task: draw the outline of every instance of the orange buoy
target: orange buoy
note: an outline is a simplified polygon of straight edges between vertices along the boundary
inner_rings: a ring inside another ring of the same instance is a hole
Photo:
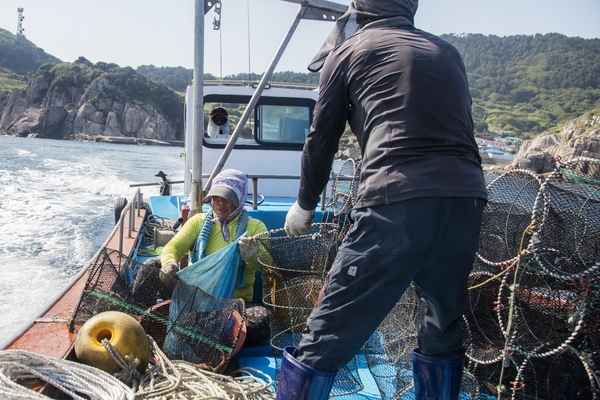
[[[132,355],[140,361],[136,369],[142,374],[146,371],[151,355],[151,351],[149,341],[143,328],[134,318],[124,313],[115,311],[108,311],[96,315],[88,320],[80,329],[76,338],[74,348],[78,361],[110,373],[119,372],[121,368],[105,348],[102,342],[106,338],[125,361],[127,356]]]

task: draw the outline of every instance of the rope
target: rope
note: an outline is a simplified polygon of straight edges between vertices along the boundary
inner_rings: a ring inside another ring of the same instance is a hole
[[[527,251],[523,250],[523,246],[526,235],[533,235],[535,230],[536,226],[535,222],[533,222],[527,227],[526,227],[522,235],[520,245],[520,250],[516,260],[505,269],[501,272],[490,278],[485,281],[473,286],[469,287],[468,290],[472,290],[484,286],[490,282],[495,280],[503,275],[515,267],[519,265],[523,256],[527,255]]]
[[[151,214],[149,215],[147,220],[144,224],[144,229],[142,233],[142,241],[153,242],[154,240],[154,232],[156,227],[158,231],[159,230],[173,230],[174,225],[177,221]]]
[[[44,395],[16,382],[36,377],[75,399],[130,400],[138,399],[151,400],[185,399],[204,400],[271,400],[276,398],[271,377],[253,368],[242,368],[227,376],[208,371],[197,365],[184,361],[170,361],[152,338],[148,336],[152,347],[154,359],[146,373],[140,376],[136,369],[138,361],[133,357],[126,357],[127,362],[119,355],[108,341],[102,343],[123,370],[112,375],[93,367],[67,360],[48,357],[20,350],[0,351],[0,398],[21,399],[49,399]],[[128,381],[131,388],[119,379]]]
[[[27,379],[40,379],[75,399],[85,399],[120,400],[124,399],[133,400],[134,395],[132,390],[116,378],[105,372],[86,365],[62,359],[48,357],[25,351],[17,350],[0,351],[0,397],[14,399],[47,399],[49,398],[20,384],[16,381]]]
[[[138,386],[133,388],[136,399],[154,400],[181,399],[207,400],[209,399],[236,400],[240,399],[257,400],[275,399],[275,394],[272,388],[273,381],[269,376],[258,370],[251,368],[243,368],[233,372],[231,376],[222,375],[208,371],[197,365],[185,361],[169,360],[152,338],[148,336],[153,352],[154,358],[147,372],[142,376]],[[263,379],[256,376],[260,375]]]

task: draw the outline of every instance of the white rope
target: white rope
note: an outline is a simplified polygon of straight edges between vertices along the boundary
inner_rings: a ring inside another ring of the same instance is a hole
[[[39,378],[75,399],[86,399],[78,394],[87,395],[89,399],[114,400],[134,400],[133,391],[118,379],[103,371],[86,365],[67,360],[43,356],[30,352],[18,350],[0,351],[0,398],[21,399],[48,399],[46,396],[20,385],[17,381],[25,379]]]
[[[182,399],[205,400],[271,400],[275,398],[271,376],[253,368],[243,368],[236,371],[230,376],[223,375],[206,370],[199,366],[185,361],[170,361],[152,338],[148,336],[152,347],[154,358],[145,374],[141,376],[135,374],[135,369],[139,361],[130,356],[126,362],[110,345],[103,343],[122,369],[113,376],[99,369],[72,361],[43,356],[29,352],[17,350],[0,351],[0,398],[21,399],[47,399],[47,397],[18,383],[25,379],[38,378],[77,400],[91,399],[98,400],[131,400],[135,399],[154,400]],[[130,388],[116,377],[121,378],[134,388]]]
[[[206,400],[212,399],[229,400],[268,400],[275,399],[275,393],[272,387],[273,381],[267,374],[252,368],[243,368],[236,371],[230,376],[218,374],[204,369],[197,365],[185,361],[169,360],[152,338],[148,336],[151,343],[156,363],[152,363],[148,371],[141,377],[140,386],[134,389],[135,397],[139,399],[152,400],[183,399]]]

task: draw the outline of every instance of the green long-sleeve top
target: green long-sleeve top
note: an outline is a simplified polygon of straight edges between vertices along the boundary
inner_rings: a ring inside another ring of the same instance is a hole
[[[206,213],[197,214],[184,223],[178,232],[164,247],[161,256],[161,265],[178,264],[182,257],[188,252],[192,252],[205,219]],[[214,224],[205,249],[207,256],[221,249],[236,240],[236,228],[241,214],[228,223],[228,227],[230,234],[230,240],[226,243],[221,232],[221,223],[218,221]],[[253,285],[255,281],[255,272],[259,269],[258,256],[258,252],[250,258],[242,258],[246,264],[245,286],[235,289],[234,297],[250,302],[253,297]],[[253,218],[249,216],[246,229],[250,238],[268,230],[262,221]]]

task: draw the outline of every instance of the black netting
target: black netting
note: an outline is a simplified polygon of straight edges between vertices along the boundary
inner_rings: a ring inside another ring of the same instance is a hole
[[[513,262],[517,257],[521,248],[526,248],[530,237],[526,235],[523,247],[521,243],[523,234],[532,222],[534,205],[541,185],[540,179],[528,171],[518,170],[513,170],[499,177],[489,184],[487,188],[488,196],[488,202],[484,210],[480,235],[480,241],[477,255],[480,260],[491,265],[499,265],[506,263]]]
[[[502,311],[502,306],[498,301],[498,294],[502,279],[494,274],[491,269],[481,264],[475,264],[472,272],[469,277],[470,296],[468,304],[464,314],[464,327],[466,353],[469,359],[478,363],[487,364],[495,363],[501,359],[505,341],[504,335],[499,322],[497,313]]]
[[[532,246],[532,251],[541,267],[550,274],[565,279],[570,279],[582,275],[589,276],[598,275],[600,251],[600,160],[584,159],[577,159],[557,168],[547,179],[541,189],[539,200],[536,204],[535,213],[537,227]]]
[[[600,397],[600,277],[598,273],[600,258],[600,171],[599,160],[579,159],[560,166],[545,181],[528,171],[512,170],[490,182],[487,187],[490,201],[484,211],[479,247],[469,280],[469,301],[463,318],[464,338],[467,360],[461,398],[498,399],[595,399]],[[418,288],[410,288],[364,347],[370,370],[384,399],[413,399],[411,351],[417,344]]]
[[[254,237],[262,250],[257,259],[261,265],[263,285],[263,305],[275,315],[271,322],[271,335],[270,342],[275,357],[277,375],[281,366],[281,358],[285,347],[298,345],[300,337],[306,326],[306,322],[316,303],[327,274],[336,255],[340,225],[333,223],[313,224],[312,229],[308,234],[293,238],[288,237],[283,229],[273,230]],[[354,393],[362,389],[356,361],[354,360],[337,372],[331,394],[333,396],[340,396]]]
[[[179,359],[198,364],[203,364],[214,371],[224,370],[234,353],[238,340],[243,333],[245,315],[243,299],[218,299],[210,296],[198,288],[164,274],[160,270],[160,262],[156,259],[147,264],[141,264],[123,256],[117,251],[105,249],[99,255],[88,272],[88,278],[70,324],[71,331],[75,331],[91,317],[105,311],[121,311],[136,318],[149,335],[153,337],[170,359]]]

